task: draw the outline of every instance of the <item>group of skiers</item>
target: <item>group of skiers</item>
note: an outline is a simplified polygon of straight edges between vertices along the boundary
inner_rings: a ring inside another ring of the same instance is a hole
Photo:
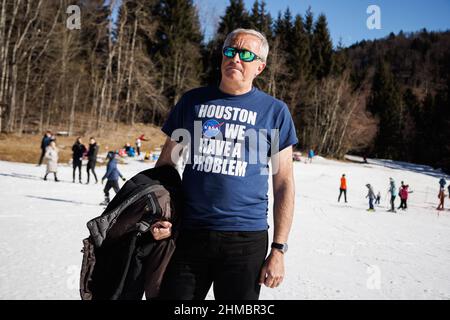
[[[94,137],[90,137],[88,149],[82,142],[81,137],[78,137],[72,147],[72,156],[73,178],[73,183],[75,183],[76,171],[78,168],[78,179],[79,183],[82,183],[82,175],[81,170],[82,164],[82,160],[87,158],[87,180],[86,184],[89,184],[90,180],[91,171],[95,179],[95,183],[98,183],[98,179],[96,174],[95,169],[97,158],[98,150],[99,148]]]
[[[82,183],[81,176],[81,167],[83,158],[88,158],[87,169],[87,180],[86,184],[89,184],[90,176],[90,171],[92,171],[95,179],[95,183],[99,183],[95,171],[95,167],[97,159],[98,147],[96,143],[95,138],[91,137],[90,140],[89,149],[86,150],[86,148],[82,143],[81,137],[78,137],[75,143],[72,147],[73,155],[73,181],[75,184],[75,172],[77,167],[79,170],[79,182]],[[100,205],[107,205],[110,201],[109,192],[111,188],[117,193],[120,188],[118,182],[119,176],[124,182],[126,179],[117,168],[116,152],[109,151],[106,157],[108,160],[106,172],[101,180],[103,185],[105,179],[107,182],[103,190],[105,199]]]
[[[402,180],[399,190],[397,190],[394,179],[391,176],[389,179],[389,185],[388,192],[390,195],[390,208],[387,212],[396,212],[395,205],[395,200],[398,194],[400,198],[400,204],[397,209],[407,210],[407,202],[409,193],[413,193],[409,189],[409,185],[405,184]],[[379,190],[376,195],[372,185],[369,182],[366,186],[368,190],[366,197],[369,201],[369,207],[367,210],[370,212],[375,211],[374,204],[380,204],[381,198],[381,194]],[[340,202],[341,196],[344,195],[345,204],[347,201],[347,185],[346,176],[347,175],[343,174],[340,179],[340,186],[339,191],[338,202]]]
[[[410,189],[409,185],[404,183],[404,181],[401,181],[401,187],[397,190],[394,179],[391,176],[389,179],[389,187],[387,192],[390,196],[390,209],[386,210],[389,212],[397,212],[397,209],[406,210],[408,206],[407,203],[409,195],[412,191]],[[380,204],[381,196],[379,190],[376,196],[372,185],[369,182],[366,186],[368,190],[366,197],[369,201],[369,207],[367,211],[371,212],[375,211],[374,204]],[[439,204],[437,210],[444,211],[444,200],[446,196],[446,189],[445,187],[447,183],[445,179],[441,178],[439,181],[439,194],[438,192]],[[340,179],[340,186],[339,191],[338,202],[340,202],[341,196],[344,195],[345,204],[347,201],[347,185],[346,176],[344,173]],[[398,196],[400,199],[400,205],[395,209],[395,200]],[[447,187],[448,193],[450,199],[450,183]]]
[[[87,176],[87,185],[90,181],[90,173],[92,173],[95,179],[95,183],[98,183],[98,179],[96,174],[95,169],[99,147],[94,137],[90,137],[88,149],[83,143],[81,137],[77,137],[75,142],[72,147],[72,153],[73,183],[75,183],[76,177],[76,171],[78,168],[78,179],[79,183],[82,183],[82,162],[83,158],[88,160],[86,168]],[[58,155],[59,151],[56,145],[56,140],[51,131],[47,131],[41,141],[41,147],[42,153],[38,165],[39,167],[44,159],[47,161],[46,171],[43,180],[47,180],[48,174],[53,173],[55,182],[61,181],[57,178],[58,162]],[[116,193],[119,191],[118,179],[126,180],[120,172],[117,167],[116,153],[111,151],[107,155],[108,162],[106,172],[102,179],[102,185],[106,178],[107,182],[104,188],[105,200],[100,204],[108,204],[110,200],[109,195],[110,188],[113,188]]]
[[[414,192],[409,190],[409,185],[405,184],[402,180],[401,185],[397,193],[397,191],[394,180],[391,176],[389,179],[389,187],[388,191],[390,195],[390,200],[391,208],[387,211],[396,213],[395,204],[395,200],[398,194],[398,195],[400,199],[400,204],[398,208],[397,209],[407,210],[407,202],[409,193],[410,193]]]

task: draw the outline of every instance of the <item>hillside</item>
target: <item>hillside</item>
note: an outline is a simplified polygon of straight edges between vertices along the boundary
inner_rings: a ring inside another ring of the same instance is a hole
[[[153,125],[138,124],[131,126],[120,124],[117,129],[105,130],[101,132],[89,132],[82,136],[83,142],[87,147],[91,136],[95,137],[100,147],[99,154],[105,153],[111,150],[116,150],[122,148],[127,142],[134,146],[136,138],[143,133],[148,141],[143,142],[143,152],[151,151],[155,148],[161,146],[165,140],[165,135],[161,132],[160,128]],[[15,134],[0,134],[0,160],[37,164],[40,156],[41,151],[40,147],[42,135],[35,135],[25,134],[20,136]],[[72,156],[71,148],[77,137],[78,136],[60,136],[56,135],[57,146],[60,150],[59,157],[59,163],[66,163],[70,161]]]

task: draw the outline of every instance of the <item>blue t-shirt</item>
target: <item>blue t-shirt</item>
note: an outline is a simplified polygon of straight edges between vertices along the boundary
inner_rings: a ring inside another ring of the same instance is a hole
[[[259,231],[267,229],[268,195],[268,167],[270,156],[298,142],[293,121],[286,104],[255,88],[249,92],[241,95],[232,95],[224,93],[217,87],[203,87],[186,92],[173,109],[162,128],[163,132],[173,139],[183,128],[185,134],[189,133],[187,140],[176,138],[189,143],[189,157],[183,172],[182,183],[185,200],[182,227],[188,229],[202,229],[222,231]]]

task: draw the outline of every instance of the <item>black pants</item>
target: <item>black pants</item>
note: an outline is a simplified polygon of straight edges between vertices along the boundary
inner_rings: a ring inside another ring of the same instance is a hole
[[[41,149],[41,155],[39,161],[39,163],[37,164],[41,165],[43,161],[43,159],[45,155],[45,149]]]
[[[81,182],[81,172],[82,162],[80,161],[75,161],[74,159],[73,164],[73,182],[75,182],[75,178],[76,170],[78,167],[79,175],[79,182]]]
[[[90,172],[91,170],[94,177],[97,184],[98,180],[95,171],[96,160],[89,160],[87,164],[87,183],[89,183],[90,177]]]
[[[104,190],[105,196],[105,198],[109,199],[109,191],[112,187],[116,194],[117,194],[120,189],[119,187],[118,180],[108,180],[105,186]]]
[[[395,204],[394,204],[396,196],[391,196],[391,201],[390,199],[391,205],[391,211],[395,211]]]
[[[401,199],[401,201],[400,205],[398,209],[407,209],[407,199]]]
[[[56,172],[53,172],[54,178],[55,181],[59,181],[57,177],[57,176]],[[47,180],[47,177],[49,173],[47,172],[44,177],[44,180]]]
[[[369,209],[374,209],[373,201],[374,199],[373,198],[369,198]]]
[[[346,189],[344,189],[340,188],[340,192],[339,194],[338,201],[339,203],[342,194],[344,194],[344,195],[345,202],[347,202],[346,193]]]
[[[204,300],[212,284],[216,300],[258,300],[260,291],[259,278],[261,269],[266,257],[268,246],[268,231],[243,232],[199,231],[181,231],[177,241],[177,246],[173,256],[167,268],[161,285],[160,298],[164,300]]]

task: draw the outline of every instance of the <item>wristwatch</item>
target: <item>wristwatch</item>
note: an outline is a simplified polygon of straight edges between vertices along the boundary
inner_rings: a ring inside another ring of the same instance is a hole
[[[286,243],[282,243],[284,244],[280,243],[272,242],[271,247],[272,248],[280,250],[283,254],[287,252],[288,248],[288,244]]]

